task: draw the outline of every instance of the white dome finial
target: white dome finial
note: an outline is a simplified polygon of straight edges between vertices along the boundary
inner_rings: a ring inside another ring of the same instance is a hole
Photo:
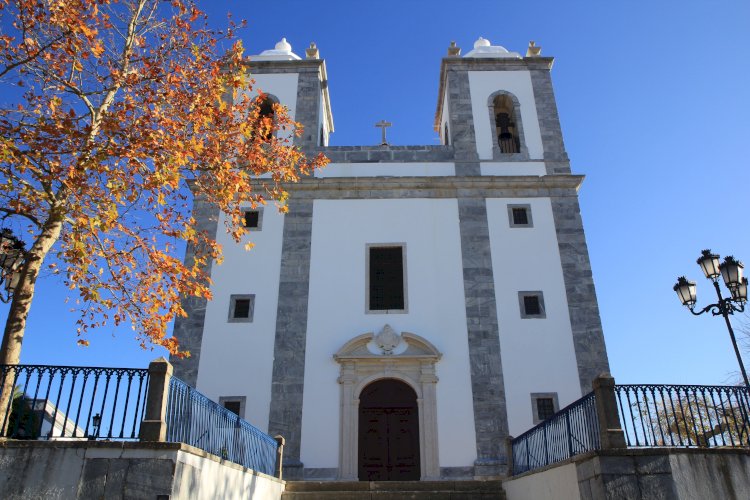
[[[278,51],[289,52],[293,51],[291,45],[287,42],[286,38],[282,38],[278,43],[277,42],[274,49]]]
[[[476,41],[474,44],[474,48],[485,47],[490,47],[491,45],[490,41],[480,36]]]

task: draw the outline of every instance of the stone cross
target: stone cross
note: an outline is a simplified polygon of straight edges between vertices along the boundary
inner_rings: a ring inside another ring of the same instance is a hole
[[[381,145],[385,146],[388,145],[386,138],[386,128],[392,126],[392,123],[381,120],[381,121],[375,124],[375,126],[381,128],[382,134],[382,139]]]

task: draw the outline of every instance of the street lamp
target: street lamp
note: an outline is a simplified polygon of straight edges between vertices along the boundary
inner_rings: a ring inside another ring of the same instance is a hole
[[[718,302],[707,306],[696,312],[695,307],[697,295],[695,282],[689,280],[683,276],[679,278],[673,289],[677,294],[682,304],[688,308],[693,315],[700,315],[709,311],[715,316],[723,316],[729,332],[746,388],[750,389],[750,383],[737,344],[734,332],[728,317],[736,312],[743,312],[748,295],[748,279],[743,276],[744,265],[731,256],[725,257],[724,262],[720,263],[720,257],[709,250],[703,250],[701,256],[697,261],[707,279],[711,280],[717,293]],[[721,277],[732,297],[726,298],[722,296],[718,278]]]
[[[5,293],[0,293],[0,302],[8,303],[18,283],[20,275],[19,268],[25,256],[25,250],[23,241],[19,239],[8,229],[2,229],[0,232],[0,285],[5,284]]]
[[[91,440],[95,440],[99,435],[99,433],[101,422],[101,415],[98,413],[92,417],[92,422],[94,430],[93,435],[94,436],[88,438]]]

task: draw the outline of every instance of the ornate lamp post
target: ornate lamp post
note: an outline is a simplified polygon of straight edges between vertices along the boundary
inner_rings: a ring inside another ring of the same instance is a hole
[[[693,315],[700,315],[709,311],[715,316],[723,316],[729,333],[746,387],[750,390],[750,383],[737,344],[734,332],[728,315],[744,311],[748,293],[748,279],[743,276],[744,265],[730,256],[725,257],[724,262],[719,262],[719,255],[712,254],[710,250],[703,250],[701,256],[697,261],[707,279],[712,281],[718,297],[718,302],[707,306],[698,311],[695,310],[696,298],[696,283],[688,280],[683,276],[679,278],[673,289],[677,294],[682,304],[688,308]],[[723,298],[719,284],[720,275],[731,295],[729,298]]]
[[[0,285],[5,285],[5,292],[0,292],[0,302],[8,303],[17,285],[20,274],[18,270],[23,260],[25,252],[25,247],[23,241],[14,236],[10,230],[3,228],[0,232]]]

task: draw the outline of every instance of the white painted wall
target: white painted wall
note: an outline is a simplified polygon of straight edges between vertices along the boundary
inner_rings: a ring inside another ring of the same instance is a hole
[[[435,345],[444,355],[437,365],[437,400],[440,466],[471,466],[476,458],[475,439],[457,205],[456,199],[387,199],[382,200],[316,200],[314,205],[303,410],[301,458],[306,467],[336,468],[339,464],[340,388],[337,382],[339,366],[332,357],[348,340],[363,333],[380,331],[387,322],[398,332],[408,331],[424,337]],[[408,314],[365,314],[365,251],[367,243],[406,243]]]
[[[576,464],[571,463],[562,466],[554,467],[544,471],[509,480],[503,481],[503,487],[507,500],[580,500],[581,496],[578,484]]]
[[[509,198],[505,199],[487,199],[488,219],[501,345],[501,353],[510,433],[516,437],[533,426],[533,420],[530,394],[536,392],[557,392],[561,409],[581,396],[564,282],[550,200],[546,198]],[[545,319],[521,319],[518,291],[543,291],[546,314]],[[507,204],[530,204],[533,223],[533,228],[511,228],[507,212]]]
[[[421,176],[425,177],[438,176],[455,176],[454,162],[415,163],[397,162],[392,163],[379,162],[377,163],[331,163],[321,170],[316,170],[315,177],[375,177],[379,176],[398,177],[403,177]]]
[[[252,76],[255,82],[252,89],[248,94],[252,97],[258,95],[258,91],[274,95],[283,106],[287,107],[290,118],[294,120],[296,112],[298,77],[298,73],[268,74],[263,74],[253,73]],[[278,138],[292,139],[292,130],[282,131],[278,131]]]
[[[539,176],[546,175],[546,168],[544,162],[482,162],[480,165],[481,175],[494,176],[503,176],[532,175]]]
[[[198,390],[217,402],[220,396],[246,396],[245,419],[262,430],[267,431],[271,393],[271,382],[282,242],[283,218],[274,205],[270,204],[263,207],[262,230],[249,233],[240,244],[235,243],[225,231],[223,215],[219,222],[217,240],[222,245],[225,259],[223,264],[212,266],[212,292],[214,297],[207,305],[197,385]],[[228,323],[230,294],[255,294],[254,318],[251,323]],[[250,251],[244,250],[244,244],[251,240],[256,246]]]
[[[494,125],[490,120],[490,114],[488,110],[488,97],[500,89],[514,94],[519,99],[525,141],[531,159],[543,159],[543,149],[530,74],[527,70],[521,71],[472,71],[468,73],[477,146],[477,152],[480,159],[492,159],[492,135],[494,131]]]

